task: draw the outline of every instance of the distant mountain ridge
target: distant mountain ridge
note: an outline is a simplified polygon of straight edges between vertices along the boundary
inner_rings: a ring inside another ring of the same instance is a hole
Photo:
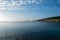
[[[37,20],[35,21],[40,21],[51,22],[60,22],[60,16],[56,16],[54,17],[50,17],[42,19]]]

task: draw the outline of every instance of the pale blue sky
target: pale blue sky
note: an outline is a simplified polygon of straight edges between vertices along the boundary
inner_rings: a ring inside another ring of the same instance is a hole
[[[0,4],[1,6],[0,6],[0,21],[24,21],[24,20],[36,20],[36,19],[46,18],[46,17],[51,17],[51,16],[60,16],[60,0],[35,0],[33,1],[33,0],[29,0],[28,2],[27,0],[24,1],[24,0],[2,0],[2,2],[0,2]],[[7,2],[6,4],[5,2]],[[22,2],[23,1],[23,2]],[[3,5],[4,4],[4,5]]]

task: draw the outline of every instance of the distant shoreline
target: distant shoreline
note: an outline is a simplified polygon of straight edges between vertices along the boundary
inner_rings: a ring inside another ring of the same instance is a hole
[[[36,20],[34,21],[38,21],[49,22],[60,22],[60,16],[55,16],[57,17],[51,17],[42,19]]]

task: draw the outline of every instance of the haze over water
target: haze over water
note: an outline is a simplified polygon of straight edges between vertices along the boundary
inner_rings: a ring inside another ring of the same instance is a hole
[[[2,39],[7,40],[7,39],[10,40],[16,40],[18,38],[22,40],[31,40],[29,39],[34,40],[32,39],[36,40],[41,39],[42,40],[46,39],[44,40],[52,39],[50,40],[55,39],[60,39],[60,23],[59,22],[53,23],[55,22],[49,23],[51,22],[24,22],[20,23],[18,22],[16,23],[0,23],[0,36],[1,40],[4,40]],[[2,38],[1,39],[1,37],[2,37]],[[9,38],[8,39],[8,37],[9,37]]]
[[[58,22],[31,22],[32,20],[36,20],[50,17],[59,16],[60,16],[60,0],[0,0],[0,40],[46,40],[44,39],[49,40],[60,40],[60,23]],[[19,22],[21,21],[26,21],[24,22]]]

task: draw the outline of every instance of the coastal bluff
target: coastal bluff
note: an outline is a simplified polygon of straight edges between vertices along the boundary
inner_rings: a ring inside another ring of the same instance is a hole
[[[54,17],[50,17],[37,20],[34,21],[39,21],[50,22],[60,22],[60,16],[56,16]]]

